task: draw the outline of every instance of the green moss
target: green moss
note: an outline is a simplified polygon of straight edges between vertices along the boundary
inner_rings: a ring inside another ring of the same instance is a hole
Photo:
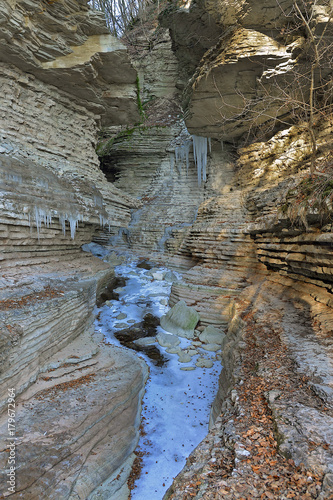
[[[109,155],[113,146],[114,145],[122,142],[125,140],[129,140],[137,129],[137,127],[132,127],[134,128],[127,128],[121,131],[115,136],[107,140],[103,140],[99,141],[96,148],[96,152],[99,157],[103,157]]]

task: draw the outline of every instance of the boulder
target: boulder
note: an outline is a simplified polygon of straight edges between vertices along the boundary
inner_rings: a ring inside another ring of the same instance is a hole
[[[171,271],[167,271],[169,272],[166,272],[164,276],[164,280],[168,282],[173,282],[178,280],[177,276]]]
[[[185,301],[181,300],[170,309],[166,315],[162,316],[161,321],[161,325],[163,329],[167,331],[188,339],[194,338],[194,330],[200,318],[199,313],[193,308],[186,305]]]
[[[199,336],[200,341],[206,344],[217,344],[222,345],[225,335],[223,332],[217,329],[211,325],[210,325],[205,328],[205,329]]]

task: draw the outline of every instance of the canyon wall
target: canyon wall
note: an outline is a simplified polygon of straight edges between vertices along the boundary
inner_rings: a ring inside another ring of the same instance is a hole
[[[0,107],[0,232],[1,298],[0,305],[1,383],[1,496],[11,494],[7,484],[8,458],[7,402],[10,388],[16,393],[16,443],[18,472],[14,498],[86,498],[90,495],[106,498],[128,494],[126,483],[138,437],[140,404],[147,373],[145,364],[130,354],[104,345],[94,331],[93,312],[97,299],[112,282],[115,273],[109,265],[81,250],[82,244],[90,242],[96,229],[107,224],[124,228],[129,222],[131,210],[139,206],[138,201],[108,183],[100,168],[95,149],[99,127],[127,123],[138,119],[136,72],[131,63],[125,46],[108,34],[102,15],[89,10],[87,1],[42,1],[3,1],[0,14],[0,76],[2,92]]]
[[[14,498],[128,498],[127,482],[138,437],[140,403],[148,368],[128,351],[106,346],[92,326],[95,300],[112,285],[114,274],[110,265],[80,250],[82,245],[93,240],[173,265],[184,272],[182,281],[173,283],[170,306],[183,299],[200,313],[199,330],[209,323],[227,332],[220,386],[211,414],[211,430],[166,495],[180,500],[185,495],[234,495],[262,495],[261,486],[281,466],[281,478],[287,467],[305,480],[303,493],[315,498],[328,499],[333,483],[332,272],[331,177],[320,188],[326,195],[320,207],[310,204],[317,185],[311,175],[313,151],[308,123],[294,120],[291,98],[277,106],[281,89],[306,70],[306,30],[298,28],[292,36],[284,30],[291,20],[292,1],[274,2],[197,0],[188,8],[179,9],[172,4],[159,15],[160,27],[137,29],[126,47],[109,35],[100,14],[88,9],[87,1],[4,1],[0,13],[0,76],[3,95],[0,105],[0,247],[1,408],[5,411],[8,389],[14,388],[17,395],[16,438],[21,461]],[[311,130],[316,142],[315,163],[325,180],[330,164],[332,121],[328,113],[323,120],[318,114]],[[212,139],[207,158],[207,177],[199,182],[191,134]],[[324,1],[314,10],[316,33],[322,33],[329,19]],[[0,452],[1,470],[6,471],[9,444],[2,440]],[[259,464],[269,456],[272,468],[260,475]],[[2,412],[1,435],[7,437],[7,414]],[[268,441],[276,454],[264,454]],[[310,89],[304,88],[305,101]]]
[[[170,5],[159,17],[162,27],[169,28],[174,52],[179,61],[177,89],[181,90],[185,124],[190,134],[211,139],[211,150],[208,154],[207,180],[195,188],[200,195],[196,200],[198,207],[195,221],[176,233],[171,227],[162,239],[166,253],[164,260],[185,271],[182,281],[173,283],[170,306],[183,299],[200,313],[199,329],[209,324],[228,330],[228,341],[225,347],[220,387],[212,412],[212,429],[207,438],[189,458],[188,465],[175,481],[165,498],[183,498],[188,493],[215,498],[218,493],[215,482],[225,480],[223,495],[235,494],[245,458],[253,465],[259,458],[248,442],[239,439],[240,426],[229,421],[245,418],[249,428],[256,425],[257,439],[265,440],[265,431],[275,436],[274,447],[281,460],[291,459],[295,471],[302,464],[318,478],[318,487],[311,485],[303,493],[329,499],[332,481],[332,315],[331,285],[332,233],[330,219],[331,187],[328,166],[331,147],[331,115],[322,118],[319,109],[311,134],[307,123],[294,115],[295,107],[290,96],[281,99],[281,90],[289,88],[297,74],[306,81],[308,32],[298,26],[291,37],[287,28],[295,16],[291,2],[269,2],[259,6],[254,2],[213,2],[193,1],[189,9]],[[132,218],[133,227],[122,241],[142,256],[145,248],[158,260],[158,242],[166,220],[181,220],[179,203],[166,204],[164,194],[171,180],[162,173],[168,170],[166,154],[172,150],[166,133],[160,141],[161,151],[155,145],[155,139],[145,142],[150,132],[134,132],[123,140],[116,139],[109,153],[115,159],[109,173],[117,185],[142,199],[144,205]],[[272,426],[259,432],[253,415],[242,401],[251,399],[248,387],[258,400],[262,400]],[[327,197],[320,208],[314,202],[313,179],[309,173],[313,158],[312,131],[315,138],[318,175],[328,179],[321,186]],[[328,5],[323,2],[312,12],[317,34],[321,33],[329,21]],[[222,455],[230,454],[233,466],[227,474],[215,475],[211,466]],[[264,479],[252,480],[253,468],[248,473],[249,489],[242,488],[250,497],[259,491]],[[186,214],[188,199],[180,176],[177,186],[183,196],[181,206]],[[305,105],[310,96],[307,84],[295,90],[294,99],[302,93]],[[246,362],[253,352],[253,362],[252,372],[248,372]],[[136,152],[151,157],[141,164]],[[193,153],[190,148],[189,157],[194,179]],[[126,170],[126,159],[133,167],[134,175]],[[162,137],[161,133],[152,131],[151,136]],[[332,35],[328,25],[327,40]],[[135,227],[141,229],[138,237],[135,232]]]
[[[266,442],[254,408],[262,398],[272,420],[276,449],[296,467],[302,464],[320,478],[317,487],[306,493],[311,498],[329,498],[332,490],[332,366],[332,283],[331,272],[332,248],[330,162],[332,120],[329,113],[322,119],[319,107],[313,131],[303,122],[293,125],[292,104],[288,98],[281,104],[281,88],[298,75],[304,75],[306,65],[303,50],[307,34],[303,31],[284,38],[284,28],[291,19],[284,12],[294,15],[288,2],[278,5],[274,1],[262,7],[252,2],[220,2],[198,1],[188,11],[173,9],[170,24],[176,46],[183,29],[183,17],[192,18],[199,7],[209,13],[220,28],[220,38],[202,57],[184,92],[185,121],[190,133],[212,138],[212,150],[208,163],[208,179],[205,185],[205,201],[200,205],[197,219],[181,244],[177,257],[191,259],[194,266],[184,274],[182,282],[173,285],[170,303],[183,299],[199,311],[202,325],[212,324],[229,330],[223,355],[220,388],[212,412],[212,429],[207,438],[189,458],[187,466],[175,481],[165,498],[183,498],[183,494],[214,499],[223,490],[224,498],[262,494],[266,476],[260,474],[260,466],[247,470],[248,464],[260,464],[260,454],[247,437],[240,421],[256,426],[258,442]],[[331,36],[329,5],[324,3],[314,9],[317,33],[321,33],[328,22],[328,44]],[[311,176],[313,166],[312,131],[316,141],[315,166],[320,171]],[[232,465],[221,470],[214,469],[217,460],[227,464],[230,458]],[[305,85],[303,99],[309,99],[309,89]],[[168,11],[162,15],[164,25],[168,24]],[[282,349],[286,358],[278,358],[278,349]],[[248,372],[251,356],[257,360]],[[265,140],[256,140],[260,132]]]

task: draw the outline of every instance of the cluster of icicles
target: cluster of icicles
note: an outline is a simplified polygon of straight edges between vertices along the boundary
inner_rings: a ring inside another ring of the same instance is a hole
[[[202,181],[205,182],[207,178],[207,168],[208,146],[211,153],[211,140],[210,138],[192,135],[192,139],[187,139],[182,145],[175,147],[175,155],[170,155],[170,161],[172,170],[175,163],[180,174],[181,165],[185,162],[186,164],[186,170],[188,175],[189,163],[189,157],[190,149],[193,143],[193,153],[195,164],[197,168],[198,181],[199,187]]]
[[[35,225],[37,230],[38,240],[40,239],[40,230],[43,222],[45,228],[46,227],[49,228],[52,223],[52,217],[51,212],[48,212],[43,209],[39,207],[35,206],[32,218],[30,214],[29,215],[29,225],[31,229],[32,219],[34,218]],[[74,241],[76,229],[78,229],[80,220],[83,223],[83,215],[78,213],[74,215],[65,213],[67,214],[58,214],[59,222],[62,227],[62,231],[65,236],[66,232],[66,221],[68,221],[70,229],[71,237]],[[100,222],[100,226],[103,227],[107,224],[107,220],[104,216],[100,214],[99,216]]]

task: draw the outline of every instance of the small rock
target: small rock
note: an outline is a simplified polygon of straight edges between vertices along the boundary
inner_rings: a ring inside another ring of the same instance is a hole
[[[202,344],[202,342],[198,341],[192,341],[191,344],[192,345],[195,347],[200,347]]]
[[[196,363],[197,368],[198,367],[205,368],[211,368],[213,365],[213,361],[205,358],[199,358]]]
[[[123,287],[119,287],[113,290],[113,291],[118,294],[119,294],[124,291],[124,288]]]
[[[121,320],[126,318],[127,316],[128,315],[124,313],[120,313],[116,318],[117,320]]]
[[[156,337],[159,344],[163,347],[175,347],[180,344],[180,340],[179,339],[176,335],[168,334],[161,332]]]
[[[191,361],[191,356],[188,354],[182,351],[179,354],[179,356],[178,361],[182,363],[187,363]]]
[[[281,391],[276,390],[272,390],[268,392],[268,399],[270,404],[275,403],[273,402],[281,396]]]
[[[168,305],[168,303],[167,299],[161,299],[160,302],[161,305],[166,306]]]
[[[188,352],[187,353],[192,357],[198,354],[198,351],[195,349],[190,349],[186,351]]]
[[[152,276],[154,280],[161,281],[164,279],[164,273],[162,272],[156,272],[152,273]]]
[[[135,344],[138,346],[145,346],[153,344],[156,342],[156,338],[154,337],[145,337],[140,339],[134,340],[134,344]]]
[[[181,351],[181,349],[176,347],[171,347],[166,349],[166,352],[172,354],[177,354],[179,355]]]
[[[192,366],[184,366],[179,368],[181,369],[179,370],[188,371],[192,371],[196,369],[196,367]]]
[[[126,323],[116,323],[114,326],[115,328],[120,329],[127,328],[128,326],[128,324]]]
[[[221,346],[217,344],[204,344],[202,345],[202,349],[203,349],[210,352],[215,352],[221,349]]]
[[[132,319],[128,320],[127,319],[127,323],[133,324],[136,323],[136,320]]]

